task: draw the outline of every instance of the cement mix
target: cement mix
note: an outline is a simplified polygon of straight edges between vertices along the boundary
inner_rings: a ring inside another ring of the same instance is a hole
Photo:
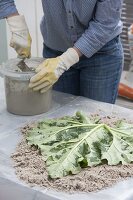
[[[45,93],[41,94],[40,92],[34,92],[33,90],[29,89],[29,81],[19,80],[14,80],[13,78],[5,76],[5,90],[6,96],[7,110],[12,113],[14,114],[23,115],[35,115],[40,114],[46,112],[50,109],[52,102],[52,94],[51,90],[49,90]]]
[[[29,81],[32,76],[36,74],[33,71],[29,72],[23,72],[19,69],[18,64],[18,63],[22,62],[22,60],[18,58],[17,59],[13,59],[9,60],[5,63],[4,63],[0,69],[0,72],[3,76],[5,81],[5,90],[6,96],[7,110],[12,113],[14,114],[23,115],[29,115],[29,116],[41,114],[46,112],[51,108],[52,96],[51,90],[47,91],[46,93],[42,94],[39,92],[34,92],[33,90],[29,89]],[[35,69],[43,60],[44,62],[44,58],[31,58],[25,60],[26,65],[31,69]]]

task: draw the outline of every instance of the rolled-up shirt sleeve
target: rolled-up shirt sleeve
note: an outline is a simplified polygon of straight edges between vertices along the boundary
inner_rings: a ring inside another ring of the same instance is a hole
[[[17,11],[15,4],[13,0],[0,0],[0,19],[5,18],[12,14],[16,13]]]
[[[98,0],[97,5],[96,3],[95,13],[92,20],[90,21],[87,29],[77,41],[74,45],[77,48],[82,52],[85,56],[90,57],[103,47],[110,39],[112,35],[115,31],[116,32],[118,31],[116,29],[122,25],[121,23],[122,23],[120,19],[121,17],[121,12],[123,1],[124,0]]]

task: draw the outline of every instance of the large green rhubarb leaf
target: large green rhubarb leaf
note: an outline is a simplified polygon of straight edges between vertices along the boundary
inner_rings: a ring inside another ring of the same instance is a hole
[[[105,124],[99,124],[95,120],[93,121],[89,118],[81,113],[77,112],[75,117],[65,117],[60,119],[46,120],[42,121],[27,134],[27,140],[30,145],[34,145],[38,147],[45,161],[49,176],[52,178],[57,178],[65,176],[69,174],[76,174],[81,171],[81,168],[95,166],[106,162],[110,165],[116,165],[120,163],[124,164],[133,163],[133,125],[122,121],[116,124],[116,128],[109,127]]]

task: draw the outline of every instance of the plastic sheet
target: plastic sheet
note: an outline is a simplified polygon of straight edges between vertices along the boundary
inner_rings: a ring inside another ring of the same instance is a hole
[[[66,115],[70,115],[74,114],[77,110],[81,110],[87,113],[93,113],[98,112],[104,115],[115,115],[127,118],[133,120],[133,114],[132,110],[113,105],[98,102],[90,100],[86,98],[80,97],[75,97],[71,95],[64,94],[56,92],[53,93],[53,100],[54,98],[53,108],[49,112],[42,115],[31,117],[17,116],[10,114],[6,111],[5,105],[4,92],[2,81],[0,79],[0,90],[2,95],[0,97],[0,200],[61,200],[79,200],[77,199],[87,200],[133,200],[133,179],[128,179],[130,180],[120,182],[113,187],[94,193],[82,193],[70,194],[59,192],[54,191],[37,187],[32,188],[28,185],[27,185],[16,177],[14,169],[12,164],[12,160],[10,158],[11,153],[14,152],[16,146],[22,137],[20,132],[20,128],[29,122],[36,120],[39,120],[43,118],[49,118],[60,117]]]

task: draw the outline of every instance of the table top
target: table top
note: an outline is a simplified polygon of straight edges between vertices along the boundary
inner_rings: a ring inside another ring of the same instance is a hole
[[[16,198],[17,194],[19,196],[19,200],[27,199],[28,200],[41,200],[45,199],[54,200],[59,200],[61,199],[66,200],[78,199],[89,200],[93,199],[94,200],[106,200],[106,199],[110,200],[114,199],[115,200],[126,200],[129,196],[128,200],[133,199],[133,194],[132,190],[133,186],[133,179],[125,181],[126,182],[121,182],[113,187],[106,190],[103,190],[97,193],[83,194],[78,194],[70,195],[55,191],[51,191],[47,189],[42,191],[42,189],[38,188],[35,190],[26,185],[21,181],[17,179],[13,168],[11,164],[11,160],[10,158],[11,154],[14,150],[21,138],[20,129],[24,124],[29,122],[33,120],[38,120],[47,117],[49,118],[54,117],[54,118],[66,115],[72,115],[78,110],[89,113],[101,112],[101,114],[116,114],[121,116],[125,116],[129,117],[133,119],[133,114],[132,110],[109,104],[95,101],[82,97],[78,97],[66,94],[55,92],[53,93],[53,97],[55,102],[51,110],[47,113],[41,115],[35,116],[20,116],[11,114],[6,111],[6,106],[3,81],[4,80],[0,79],[0,93],[1,91],[0,100],[0,195],[3,195],[3,200],[5,200],[4,196],[6,193],[6,199],[9,200]],[[29,197],[25,198],[28,193]]]

